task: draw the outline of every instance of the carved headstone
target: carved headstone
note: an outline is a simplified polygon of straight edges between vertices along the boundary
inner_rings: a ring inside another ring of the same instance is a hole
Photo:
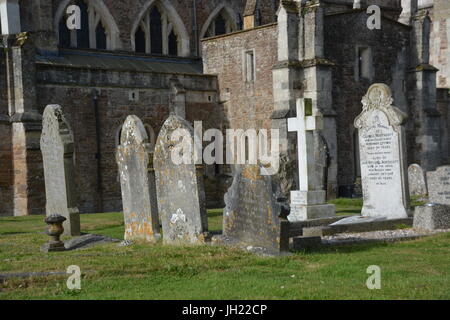
[[[429,202],[432,203],[447,205],[450,205],[450,166],[440,166],[436,171],[427,173],[427,177],[429,197]]]
[[[73,236],[80,236],[80,220],[79,211],[77,207],[76,190],[74,179],[74,140],[72,132],[60,106],[58,105],[48,105],[45,109],[43,117],[43,128],[40,142],[43,159],[46,195],[46,210],[47,216],[50,216],[59,214],[67,219],[63,224],[64,230],[64,235]]]
[[[157,140],[154,157],[154,165],[156,176],[156,185],[158,200],[158,205],[163,231],[163,238],[165,243],[203,243],[207,227],[207,218],[202,167],[195,165],[193,148],[194,142],[194,131],[192,127],[187,121],[176,115],[171,115],[164,124]]]
[[[279,193],[275,184],[271,176],[261,176],[260,166],[247,166],[237,168],[234,177],[232,185],[225,196],[226,207],[224,213],[224,236],[240,244],[247,246],[262,247],[270,253],[277,253],[289,250],[289,222],[286,218],[290,211],[277,201]]]
[[[121,186],[125,226],[124,240],[143,240],[151,242],[155,241],[160,238],[160,230],[158,218],[158,213],[155,205],[157,201],[154,188],[154,182],[151,181],[152,175],[148,170],[152,170],[152,161],[151,146],[148,135],[142,122],[137,116],[129,116],[126,120],[122,128],[120,140],[120,144],[117,150],[116,158],[119,170]]]
[[[413,164],[409,166],[408,171],[408,176],[410,195],[413,196],[422,196],[427,195],[428,191],[427,190],[427,185],[424,171],[419,164]]]
[[[392,105],[393,101],[392,95],[388,86],[384,84],[373,84],[362,101],[363,105],[363,111],[355,121],[355,126],[359,131],[360,157],[364,204],[362,211],[363,216],[392,219],[409,217],[409,194],[407,176],[406,148],[403,124],[407,121],[407,116],[400,110]]]

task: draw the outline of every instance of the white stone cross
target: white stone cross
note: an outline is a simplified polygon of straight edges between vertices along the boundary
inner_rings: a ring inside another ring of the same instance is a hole
[[[315,172],[314,145],[314,131],[323,129],[322,117],[320,113],[313,114],[312,99],[297,99],[297,117],[288,119],[288,132],[297,132],[298,142],[298,174],[300,191],[314,191],[318,185]]]

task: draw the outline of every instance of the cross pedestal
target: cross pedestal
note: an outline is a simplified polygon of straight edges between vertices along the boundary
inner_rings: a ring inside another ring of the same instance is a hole
[[[335,216],[336,213],[335,206],[326,204],[326,193],[318,181],[315,166],[314,150],[315,146],[314,141],[314,131],[323,129],[322,115],[319,113],[313,113],[312,99],[299,99],[297,102],[297,117],[288,119],[288,132],[297,132],[298,142],[298,171],[299,191],[291,191],[291,212],[288,218],[291,222],[331,217]]]

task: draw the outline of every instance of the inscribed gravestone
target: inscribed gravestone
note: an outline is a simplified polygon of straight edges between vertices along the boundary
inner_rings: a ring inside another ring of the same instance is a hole
[[[360,157],[364,204],[362,212],[363,216],[394,219],[408,217],[409,209],[409,193],[408,189],[404,127],[407,117],[402,111],[392,105],[393,101],[392,95],[388,86],[384,84],[373,84],[362,101],[363,105],[363,111],[355,121],[355,126],[359,131]]]
[[[116,159],[118,165],[121,185],[125,227],[124,240],[138,240],[155,241],[160,237],[158,215],[157,209],[151,204],[157,201],[154,190],[154,184],[150,180],[153,175],[149,173],[151,157],[151,147],[147,133],[141,120],[135,116],[129,116],[126,120],[122,128],[120,142],[117,151]]]
[[[277,253],[289,250],[289,221],[287,220],[288,210],[284,210],[281,204],[277,202],[277,189],[272,180],[272,176],[260,176],[260,166],[245,166],[244,168],[240,167],[236,169],[232,185],[225,196],[226,207],[224,213],[224,236],[233,240],[241,244],[263,248],[269,251],[269,253]]]
[[[440,166],[436,171],[427,173],[427,177],[429,197],[429,202],[432,203],[447,205],[450,205],[450,166]]]
[[[195,165],[193,148],[194,142],[194,131],[192,127],[187,121],[176,115],[171,115],[164,124],[158,138],[154,155],[154,163],[159,212],[163,230],[164,243],[198,243],[203,242],[207,227],[207,219],[202,168]]]
[[[64,235],[73,236],[80,236],[80,218],[78,209],[76,203],[76,192],[74,178],[74,140],[73,135],[66,119],[59,105],[48,105],[45,109],[43,117],[43,128],[40,142],[43,159],[46,195],[46,210],[47,216],[58,214],[68,219],[63,223],[64,231]]]
[[[410,195],[413,196],[423,196],[427,194],[428,193],[427,189],[427,186],[425,177],[425,173],[421,167],[417,164],[413,164],[409,166],[408,171],[408,176]]]

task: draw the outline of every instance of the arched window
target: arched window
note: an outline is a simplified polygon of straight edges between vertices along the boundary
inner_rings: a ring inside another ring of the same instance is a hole
[[[225,8],[222,8],[217,15],[213,18],[208,27],[206,31],[202,34],[202,38],[217,36],[237,31],[239,27],[239,20],[237,23],[232,19],[230,15]]]
[[[57,23],[59,44],[62,47],[68,47],[84,49],[106,49],[110,50],[115,49],[120,41],[118,29],[112,17],[109,13],[106,7],[101,0],[62,0],[56,14],[55,23]],[[67,27],[67,8],[72,5],[77,5],[80,9],[80,29],[76,30],[69,30]]]
[[[137,28],[134,35],[134,47],[136,52],[155,54],[173,55],[175,56],[179,55],[181,43],[180,45],[178,32],[171,21],[169,16],[165,11],[161,5],[157,4],[149,8],[144,15]]]

